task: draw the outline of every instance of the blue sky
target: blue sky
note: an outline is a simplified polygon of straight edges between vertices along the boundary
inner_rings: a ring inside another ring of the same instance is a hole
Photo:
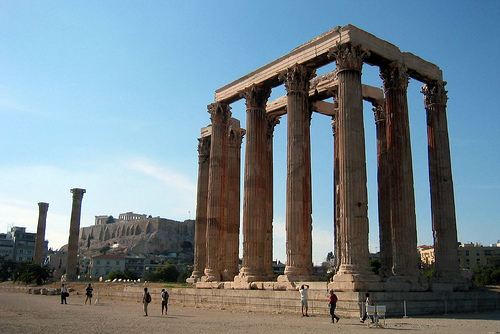
[[[352,24],[439,66],[448,84],[448,120],[452,157],[459,241],[491,244],[500,239],[499,113],[498,100],[500,13],[500,3],[496,1],[412,1],[125,1],[0,1],[0,231],[5,232],[12,224],[36,233],[38,202],[49,202],[46,236],[50,247],[58,248],[67,243],[71,208],[71,187],[87,188],[83,201],[81,227],[93,225],[95,215],[116,215],[128,211],[179,220],[194,218],[196,209],[197,143],[201,128],[211,123],[206,105],[212,103],[215,90],[289,52],[299,45],[336,26]],[[313,261],[319,263],[333,248],[332,146],[331,119],[315,114],[312,120],[313,208]],[[425,113],[419,81],[411,80],[408,92],[419,244],[432,244]],[[275,162],[274,259],[285,260],[285,221],[286,116],[275,129]],[[375,125],[370,105],[364,104],[369,199],[370,251],[378,251]],[[363,83],[381,87],[378,69],[364,65]],[[233,115],[245,126],[245,108],[242,100],[232,104]],[[271,100],[284,94],[283,86],[273,90]],[[332,71],[336,65],[332,64],[320,71]]]

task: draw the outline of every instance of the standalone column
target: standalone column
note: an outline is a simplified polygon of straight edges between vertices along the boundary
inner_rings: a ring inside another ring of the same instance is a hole
[[[386,99],[387,152],[387,162],[389,166],[390,212],[392,232],[393,248],[393,276],[388,281],[396,284],[392,287],[388,285],[388,289],[401,290],[423,290],[428,288],[418,284],[419,280],[418,264],[416,222],[411,149],[407,99],[407,90],[409,78],[405,66],[394,61],[381,70],[380,76],[383,80]]]
[[[207,136],[198,139],[198,173],[197,196],[197,201],[195,227],[195,237],[194,262],[193,271],[191,277],[187,279],[187,283],[194,283],[200,280],[203,274],[206,264],[206,241],[207,219],[207,208],[209,169],[210,147],[211,136]]]
[[[246,100],[247,116],[247,132],[245,156],[243,223],[243,260],[239,280],[247,282],[266,280],[264,258],[265,251],[266,225],[267,214],[266,209],[268,168],[267,121],[265,108],[267,100],[271,92],[270,88],[261,86],[251,86],[243,94]]]
[[[287,69],[285,77],[285,84],[287,92],[287,176],[286,199],[286,243],[287,263],[283,275],[278,277],[278,281],[291,281],[310,280],[312,276],[312,200],[311,177],[310,129],[311,111],[308,100],[309,94],[310,79],[315,75],[315,71],[302,65],[296,65]]]
[[[43,260],[43,254],[45,247],[45,241],[46,219],[49,205],[48,203],[38,202],[39,210],[39,214],[35,244],[34,262],[38,264],[42,264]]]
[[[459,271],[457,249],[458,245],[456,223],[454,193],[452,176],[451,159],[446,112],[447,94],[444,82],[423,85],[422,89],[427,116],[428,147],[432,218],[432,224],[434,236],[435,266],[434,278],[431,282],[433,289],[440,289],[439,283],[452,283],[449,288],[459,290],[467,289],[467,285],[462,279]]]
[[[208,111],[211,115],[212,125],[209,178],[208,199],[207,224],[207,261],[206,266],[202,280],[208,282],[221,280],[220,267],[222,263],[220,248],[221,233],[225,233],[227,221],[227,184],[228,178],[227,174],[228,166],[228,131],[229,121],[231,114],[229,105],[221,103],[214,103],[208,106]]]
[[[74,188],[70,190],[73,195],[72,207],[71,216],[69,236],[68,243],[67,266],[66,270],[67,280],[72,281],[77,279],[78,259],[78,245],[80,222],[81,212],[81,208],[83,196],[86,191],[85,189]]]
[[[389,173],[387,161],[387,145],[386,122],[386,105],[385,100],[373,101],[376,129],[377,147],[377,170],[378,192],[378,207],[379,229],[380,257],[381,266],[379,271],[381,278],[387,278],[392,276],[392,234],[390,221],[389,198]]]
[[[239,123],[236,119],[232,118],[229,130],[229,141],[228,164],[229,168],[228,173],[228,211],[226,239],[225,262],[224,268],[222,274],[222,280],[233,280],[239,271],[239,244],[240,222],[240,185],[241,163],[241,146],[243,137],[246,131],[240,127]]]
[[[265,269],[267,280],[274,280],[273,257],[273,139],[274,129],[277,124],[279,124],[279,116],[267,115],[267,131],[266,135],[267,149],[267,160],[268,166],[266,169],[267,173],[266,186],[267,193],[266,206],[266,223],[265,221],[266,229],[265,248],[264,257]]]
[[[338,90],[334,90],[334,103],[335,109],[334,114],[332,117],[332,129],[334,144],[334,176],[333,174],[334,190],[334,249],[335,253],[334,268],[336,273],[340,266],[341,254],[346,252],[342,250],[343,246],[341,237],[340,220],[340,207],[339,184],[339,166],[338,145],[338,141],[336,135],[338,132],[337,126],[338,124],[337,120],[338,114]]]
[[[336,60],[338,75],[338,110],[336,140],[338,140],[339,178],[340,228],[343,251],[340,267],[333,279],[333,287],[339,290],[380,290],[383,284],[379,283],[380,278],[371,272],[369,264],[367,201],[365,142],[363,118],[363,101],[362,96],[361,73],[364,53],[357,46],[346,44],[332,49],[331,54]]]

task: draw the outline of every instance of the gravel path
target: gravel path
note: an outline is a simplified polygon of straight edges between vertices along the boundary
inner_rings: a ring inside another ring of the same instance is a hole
[[[342,318],[339,323],[332,324],[326,316],[302,317],[298,315],[236,312],[228,310],[213,310],[175,306],[170,306],[167,316],[161,316],[161,306],[153,301],[149,308],[149,317],[143,316],[142,305],[139,301],[101,300],[99,305],[84,305],[84,296],[72,295],[68,298],[68,305],[60,305],[60,296],[33,295],[0,290],[0,333],[154,333],[260,333],[359,333],[376,331],[378,333],[447,333],[451,334],[466,333],[493,333],[500,334],[500,312],[469,314],[456,314],[447,316],[387,319],[385,328],[379,329],[362,324],[356,319]]]

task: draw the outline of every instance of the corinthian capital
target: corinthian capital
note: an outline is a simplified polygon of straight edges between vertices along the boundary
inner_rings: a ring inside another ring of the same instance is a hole
[[[230,111],[231,107],[227,104],[219,102],[215,102],[207,106],[208,110],[208,111],[211,115],[211,119],[212,123],[217,123],[228,124],[231,113]]]
[[[447,92],[445,89],[446,82],[434,82],[436,83],[427,84],[423,85],[421,91],[424,95],[424,104],[426,109],[434,105],[446,105],[447,101]]]
[[[266,86],[258,85],[252,85],[244,90],[240,95],[242,97],[246,99],[246,105],[247,109],[260,108],[265,108],[268,99],[271,93],[271,88]]]
[[[205,136],[207,137],[202,137],[198,139],[199,143],[198,144],[198,149],[199,157],[202,157],[207,156],[210,154],[211,136]]]
[[[340,72],[346,70],[354,70],[361,71],[363,64],[363,59],[371,54],[367,51],[363,50],[360,46],[352,44],[342,44],[334,47],[329,50],[328,57],[334,58],[337,65],[337,71]]]
[[[393,62],[380,69],[380,76],[383,81],[384,85],[384,89],[386,92],[391,89],[402,89],[406,90],[408,86],[409,81],[409,77],[406,66],[398,62]]]
[[[375,120],[376,123],[380,122],[384,122],[386,118],[386,103],[385,99],[381,99],[372,102]]]
[[[241,147],[241,145],[243,138],[246,133],[246,130],[241,128],[237,127],[230,126],[229,131],[228,140],[229,138],[229,146],[237,147]]]
[[[285,86],[288,93],[299,92],[306,93],[308,94],[310,86],[310,79],[315,76],[315,70],[299,64],[295,65],[286,69],[286,71],[280,78],[285,81]]]

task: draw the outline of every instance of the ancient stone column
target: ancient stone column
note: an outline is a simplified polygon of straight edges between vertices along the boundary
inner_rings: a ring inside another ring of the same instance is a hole
[[[42,264],[43,260],[43,254],[45,247],[45,241],[46,219],[49,205],[48,203],[38,202],[39,210],[39,214],[35,244],[34,262],[38,264]]]
[[[268,166],[266,169],[267,173],[266,182],[267,197],[266,200],[266,219],[265,223],[266,229],[265,247],[264,256],[265,272],[268,280],[274,279],[273,258],[273,139],[274,129],[277,124],[279,124],[279,116],[267,115],[267,131],[266,135],[267,149],[267,160]]]
[[[246,121],[247,133],[245,155],[243,218],[243,261],[238,280],[248,282],[266,280],[264,259],[267,230],[266,221],[267,223],[266,201],[268,193],[268,156],[267,135],[268,125],[265,108],[271,89],[267,87],[254,85],[246,89],[242,94],[246,100],[247,122]]]
[[[338,141],[336,135],[338,132],[337,126],[338,108],[338,90],[334,90],[334,101],[335,111],[332,117],[332,131],[334,143],[334,173],[333,177],[334,187],[334,249],[335,253],[334,268],[336,273],[340,267],[341,261],[341,254],[344,253],[343,248],[342,238],[340,226],[340,207],[339,184],[339,170]]]
[[[211,136],[206,136],[198,139],[198,173],[197,196],[197,201],[195,227],[194,267],[191,277],[187,279],[187,283],[194,283],[200,280],[203,275],[206,264],[206,241],[207,219],[207,205],[208,193],[209,173],[210,151]]]
[[[377,149],[377,170],[378,192],[378,207],[379,229],[380,257],[381,266],[379,272],[381,278],[387,278],[392,276],[392,234],[390,221],[389,180],[389,167],[387,163],[387,148],[386,113],[386,105],[385,100],[373,101],[376,129]]]
[[[338,112],[336,122],[337,130],[335,134],[338,145],[338,156],[339,160],[338,173],[340,216],[340,229],[342,245],[341,263],[338,271],[333,278],[333,286],[339,290],[374,290],[382,288],[370,283],[379,282],[379,278],[370,271],[368,246],[367,185],[364,129],[363,118],[363,106],[361,76],[364,53],[358,46],[347,44],[332,48],[330,55],[334,57],[337,65],[338,89]]]
[[[228,156],[228,133],[229,121],[231,114],[229,105],[222,103],[213,103],[208,106],[208,111],[211,115],[212,127],[209,176],[208,199],[207,222],[207,241],[206,239],[207,262],[202,281],[209,282],[221,280],[220,266],[222,265],[222,254],[219,249],[226,230],[227,220],[227,208]]]
[[[70,190],[73,195],[72,208],[71,215],[69,236],[68,243],[67,266],[66,270],[67,280],[70,281],[77,279],[78,260],[78,245],[80,222],[81,212],[81,208],[83,196],[86,191],[85,189],[74,188]]]
[[[400,290],[420,290],[418,283],[419,271],[418,264],[416,222],[411,149],[407,97],[407,90],[409,77],[405,66],[394,61],[381,69],[380,75],[383,80],[386,99],[387,152],[387,162],[389,166],[390,212],[392,232],[393,248],[393,276],[388,280],[399,285],[393,289]]]
[[[238,120],[231,118],[229,130],[228,147],[229,147],[228,156],[228,212],[226,237],[225,262],[222,274],[222,281],[234,280],[239,271],[239,244],[240,222],[240,186],[241,164],[241,146],[243,137],[245,134],[245,130],[241,128]]]
[[[425,84],[422,88],[427,116],[428,148],[432,219],[432,225],[434,237],[435,264],[434,281],[438,283],[463,283],[459,271],[457,249],[458,245],[453,184],[452,176],[451,159],[446,112],[447,94],[444,82]]]
[[[309,93],[310,79],[315,75],[315,71],[302,65],[296,65],[287,69],[285,76],[285,85],[287,92],[287,175],[286,198],[286,243],[287,263],[283,275],[278,277],[278,281],[289,281],[310,280],[312,276],[312,216],[311,162],[310,139],[310,130],[311,110],[308,99]]]

